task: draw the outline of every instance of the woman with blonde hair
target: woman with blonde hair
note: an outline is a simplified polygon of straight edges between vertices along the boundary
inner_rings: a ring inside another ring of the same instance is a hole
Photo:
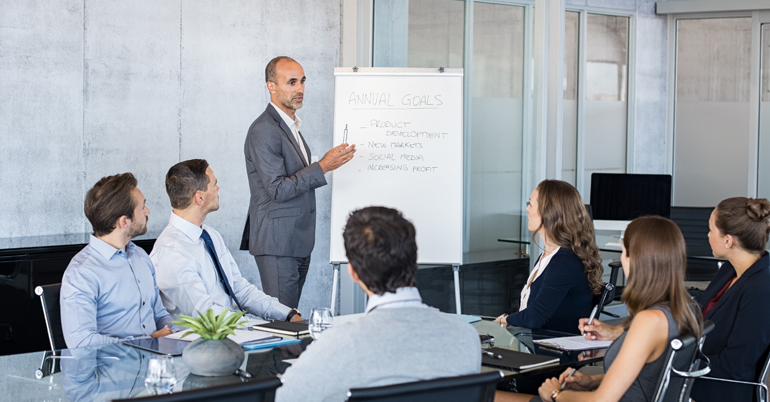
[[[702,320],[684,285],[684,278],[686,267],[686,251],[684,239],[678,227],[670,220],[660,217],[644,217],[633,220],[626,229],[621,256],[622,266],[628,282],[622,297],[628,308],[629,316],[625,321],[620,335],[608,349],[604,360],[605,374],[587,375],[577,372],[569,378],[570,368],[558,377],[546,380],[538,390],[538,396],[503,393],[496,394],[496,401],[651,401],[660,373],[665,364],[665,353],[672,339],[686,333],[699,337],[702,332]]]
[[[593,295],[600,294],[602,290],[601,276],[603,272],[598,248],[595,243],[593,223],[577,190],[566,182],[554,180],[543,180],[532,193],[527,206],[528,228],[533,234],[533,244],[537,234],[543,243],[543,251],[536,263],[521,294],[519,311],[508,315],[502,315],[495,320],[502,324],[537,329],[541,328],[565,332],[578,333],[578,319],[588,316],[592,308]]]

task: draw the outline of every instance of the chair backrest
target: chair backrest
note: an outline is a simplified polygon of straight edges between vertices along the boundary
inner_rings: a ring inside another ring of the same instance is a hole
[[[707,235],[709,231],[708,222],[714,207],[671,207],[671,220],[675,222],[682,232],[686,244],[688,256],[711,256],[712,252]],[[686,279],[691,280],[711,280],[719,268],[718,260],[696,259],[688,258]]]
[[[59,298],[61,283],[41,286],[35,287],[35,294],[40,297],[41,303],[51,350],[53,351],[66,348],[66,344],[64,339],[61,322]]]
[[[757,383],[766,383],[768,375],[770,371],[770,344],[768,347],[760,358],[758,367],[757,368],[757,375],[756,379]],[[755,400],[761,402],[767,402],[769,398],[765,389],[761,387],[756,387],[756,393]]]
[[[444,378],[367,388],[351,388],[348,393],[348,401],[405,402],[439,401],[448,402],[489,402],[493,401],[497,382],[502,381],[503,375],[498,371]]]
[[[682,402],[689,401],[692,384],[695,378],[688,378],[677,375],[674,371],[688,372],[692,369],[696,354],[698,350],[699,343],[692,334],[687,334],[671,340],[670,346],[664,354],[665,364],[658,381],[653,399],[654,402]]]
[[[141,398],[125,399],[116,399],[111,402],[207,402],[216,400],[220,400],[230,402],[253,402],[272,401],[273,399],[275,390],[281,385],[280,379],[276,377],[271,377],[266,379],[252,381],[209,388],[199,389],[165,395],[158,395]]]

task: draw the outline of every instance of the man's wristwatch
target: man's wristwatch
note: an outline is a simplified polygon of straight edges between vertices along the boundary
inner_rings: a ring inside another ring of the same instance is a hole
[[[560,391],[559,389],[555,389],[552,391],[551,398],[554,401],[556,401],[557,396],[559,395]]]
[[[286,321],[288,322],[296,315],[301,315],[297,309],[292,309],[287,316]]]

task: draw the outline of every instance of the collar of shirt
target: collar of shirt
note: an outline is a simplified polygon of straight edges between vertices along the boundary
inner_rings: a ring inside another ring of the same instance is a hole
[[[294,134],[294,130],[298,131],[301,124],[301,119],[295,113],[295,119],[293,119],[280,108],[272,102],[270,103],[276,110],[287,125],[292,131]]]
[[[202,232],[203,228],[196,225],[177,215],[172,211],[169,220],[169,224],[177,228],[194,242],[198,242],[201,237]]]
[[[393,308],[416,307],[429,307],[423,304],[419,291],[416,287],[402,287],[397,289],[395,293],[388,292],[381,295],[373,294],[368,300],[365,312],[365,314],[376,308]]]
[[[91,234],[89,240],[89,245],[95,249],[99,254],[107,260],[110,260],[116,253],[120,253],[123,249],[118,249],[109,244],[103,240]],[[130,240],[125,249],[127,255],[129,254],[134,246],[134,244]]]

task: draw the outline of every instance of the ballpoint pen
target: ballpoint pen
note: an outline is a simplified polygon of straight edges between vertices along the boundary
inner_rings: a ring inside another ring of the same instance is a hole
[[[572,370],[568,376],[567,377],[572,377],[575,373],[577,370],[576,368],[572,368]],[[564,389],[565,389],[566,385],[566,379],[565,377],[565,381],[561,384],[561,388]]]
[[[346,124],[344,132],[344,136],[343,143],[347,143],[348,131],[348,125]]]
[[[502,355],[496,354],[492,352],[486,350],[482,350],[482,354],[498,359],[502,359],[503,357]]]

